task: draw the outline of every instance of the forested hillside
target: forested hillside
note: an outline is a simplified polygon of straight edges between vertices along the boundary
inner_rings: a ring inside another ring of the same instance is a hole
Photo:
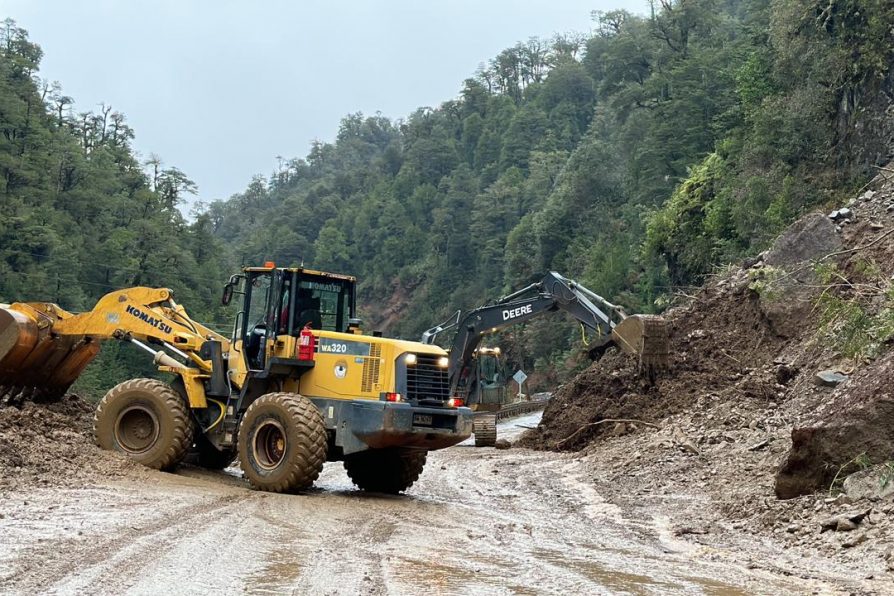
[[[244,192],[209,208],[214,234],[233,246],[239,261],[299,263],[356,274],[362,279],[362,301],[367,321],[392,333],[412,338],[457,308],[471,308],[554,268],[636,311],[665,308],[677,289],[698,283],[712,268],[763,248],[783,226],[808,209],[832,203],[863,183],[876,165],[888,160],[893,130],[891,112],[894,6],[884,0],[658,0],[651,16],[637,16],[621,11],[594,14],[592,37],[559,36],[549,41],[533,39],[502,51],[462,84],[459,97],[436,108],[422,108],[400,121],[354,114],[343,119],[335,143],[314,143],[307,156],[282,163],[269,179],[256,178]],[[580,331],[554,317],[506,333],[502,339],[523,366],[561,371]]]
[[[361,306],[367,327],[411,339],[458,308],[470,308],[526,284],[553,268],[634,311],[659,311],[718,266],[762,249],[780,228],[808,209],[832,204],[862,184],[891,154],[893,127],[894,6],[885,0],[656,0],[652,14],[642,16],[620,11],[594,14],[590,36],[559,35],[549,40],[531,39],[501,52],[459,85],[458,96],[434,108],[422,108],[400,120],[354,114],[344,118],[333,143],[314,142],[307,156],[283,161],[269,177],[257,177],[241,192],[186,220],[177,207],[195,187],[186,174],[154,157],[141,161],[131,148],[134,134],[118,111],[77,112],[72,98],[39,78],[40,48],[10,20],[0,34],[0,301],[51,300],[73,310],[86,309],[110,289],[134,285],[169,286],[197,317],[223,329],[231,315],[217,307],[220,285],[236,265],[271,260],[354,274],[361,279]],[[555,316],[507,331],[500,339],[517,365],[561,375],[574,365],[580,330]],[[112,344],[81,382],[89,390],[119,379],[131,361]]]
[[[43,52],[12,20],[5,20],[0,31],[0,280],[0,302],[25,301],[51,301],[75,312],[92,308],[98,298],[113,289],[137,285],[173,287],[178,299],[201,319],[220,321],[215,305],[228,269],[207,215],[200,215],[189,224],[176,207],[195,186],[178,168],[164,166],[157,157],[140,164],[131,147],[134,134],[122,114],[105,106],[98,112],[77,112],[72,109],[73,99],[63,94],[60,88],[40,79],[38,69]],[[110,341],[79,383],[81,389],[93,393],[128,377],[124,370],[146,364],[146,360]]]

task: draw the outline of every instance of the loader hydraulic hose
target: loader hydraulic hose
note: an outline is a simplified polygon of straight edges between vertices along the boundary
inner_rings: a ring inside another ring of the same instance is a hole
[[[220,408],[220,413],[218,417],[211,425],[206,428],[201,432],[206,433],[217,426],[223,419],[225,415],[226,411],[226,407],[224,403],[220,401],[210,398],[206,396],[206,400],[215,404]]]

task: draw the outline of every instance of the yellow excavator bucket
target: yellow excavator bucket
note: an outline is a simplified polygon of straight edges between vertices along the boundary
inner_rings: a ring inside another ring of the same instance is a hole
[[[28,398],[38,400],[50,400],[60,398],[99,352],[99,343],[81,335],[60,335],[52,331],[56,322],[71,315],[54,304],[44,303],[17,303],[12,305],[0,305],[0,401],[18,401]]]
[[[612,329],[612,338],[619,347],[624,351],[639,357],[641,366],[652,379],[657,372],[668,368],[670,363],[669,334],[666,321],[662,317],[655,315],[633,315],[625,318]]]

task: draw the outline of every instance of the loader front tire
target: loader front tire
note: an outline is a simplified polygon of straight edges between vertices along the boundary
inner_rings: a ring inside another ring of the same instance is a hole
[[[182,460],[191,446],[193,438],[193,425],[187,404],[177,392],[165,383],[152,379],[134,379],[122,383],[112,388],[99,403],[95,412],[93,429],[96,442],[102,448],[121,452],[147,467],[168,471],[174,469]]]
[[[392,494],[397,494],[406,490],[418,479],[426,462],[427,450],[397,449],[375,449],[356,453],[346,456],[344,460],[344,466],[353,483],[364,491]]]
[[[318,408],[307,397],[290,393],[270,393],[259,398],[248,407],[240,424],[238,436],[238,455],[243,472],[255,489],[273,492],[297,492],[309,488],[318,477],[326,460],[327,436],[323,418]]]

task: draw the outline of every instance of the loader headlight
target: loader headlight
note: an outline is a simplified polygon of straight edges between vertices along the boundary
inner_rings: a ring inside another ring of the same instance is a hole
[[[417,360],[417,358],[416,354],[414,354],[410,353],[405,356],[405,363],[408,365],[412,365],[416,364]]]
[[[442,357],[438,359],[438,366],[443,368],[447,368],[449,365],[449,358],[445,356]]]

